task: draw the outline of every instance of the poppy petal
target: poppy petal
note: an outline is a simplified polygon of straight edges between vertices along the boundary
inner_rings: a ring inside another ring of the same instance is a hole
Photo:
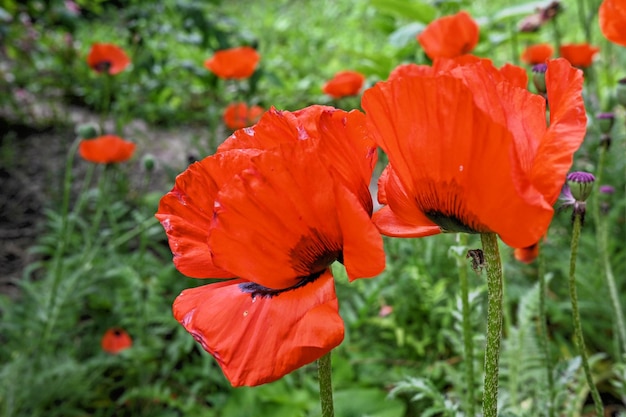
[[[477,45],[479,38],[479,27],[467,12],[462,11],[457,14],[440,18],[430,23],[418,36],[418,40],[428,57],[432,59],[443,57],[451,58],[469,53]]]
[[[350,281],[363,277],[374,277],[383,271],[385,267],[385,253],[383,247],[382,237],[373,223],[369,215],[363,208],[361,203],[353,193],[343,186],[337,186],[335,193],[335,198],[337,202],[337,209],[343,237],[343,262]]]
[[[325,268],[337,258],[327,259],[334,252],[341,253],[341,232],[338,224],[333,192],[334,182],[323,163],[319,159],[314,141],[297,141],[263,153],[253,159],[253,168],[247,169],[221,189],[216,200],[216,208],[209,240],[215,264],[242,277],[269,288],[277,289],[288,288],[298,283],[300,279]]]
[[[161,199],[156,216],[162,224],[168,237],[170,247],[174,257],[174,264],[181,273],[194,278],[229,278],[235,275],[214,265],[208,243],[209,231],[213,214],[215,198],[220,187],[232,179],[234,175],[249,166],[251,157],[259,151],[249,150],[247,151],[234,151],[214,155],[192,165],[185,171],[177,177],[175,187]]]
[[[127,141],[115,135],[105,135],[92,139],[86,139],[81,141],[79,147],[79,153],[82,158],[91,162],[104,164],[124,162],[131,158],[135,150],[136,146],[133,142]]]
[[[580,146],[585,137],[587,120],[584,102],[582,97],[583,79],[582,71],[574,68],[564,59],[550,60],[546,74],[546,83],[548,91],[548,101],[550,105],[550,126],[541,139],[532,168],[532,183],[546,198],[550,204],[554,204],[558,198],[567,173],[571,167],[574,153]]]
[[[233,280],[194,288],[183,291],[174,302],[173,309],[174,316],[201,345],[204,349],[215,357],[232,386],[252,386],[274,381],[298,368],[316,360],[340,344],[344,336],[343,322],[338,313],[338,304],[335,293],[333,277],[327,269],[319,278],[301,287],[286,291],[272,297],[252,295],[242,291],[240,285],[247,282],[243,280]]]

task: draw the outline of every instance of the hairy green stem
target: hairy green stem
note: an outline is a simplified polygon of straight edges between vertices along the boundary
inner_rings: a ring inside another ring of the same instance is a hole
[[[485,357],[485,364],[483,404],[483,417],[497,417],[498,380],[499,376],[499,362],[503,316],[503,289],[502,268],[498,245],[497,236],[492,233],[482,233],[481,239],[486,266],[487,276],[488,303]]]
[[[549,338],[547,326],[547,317],[545,304],[547,288],[545,274],[545,257],[542,250],[539,250],[538,268],[539,286],[538,292],[539,294],[539,316],[541,335],[541,347],[543,351],[547,381],[547,395],[548,399],[547,404],[547,415],[550,417],[555,417],[554,402],[554,383],[552,362],[549,345]]]
[[[575,212],[571,245],[571,252],[569,276],[569,287],[576,343],[582,362],[585,375],[594,403],[597,417],[604,417],[603,405],[597,388],[594,384],[588,360],[582,328],[579,310],[575,276],[576,268],[576,262],[578,251],[578,246],[582,224],[581,215]]]
[[[320,393],[320,400],[322,415],[322,417],[334,417],[333,393],[332,384],[331,354],[330,351],[318,360],[318,370]]]
[[[465,376],[466,380],[466,399],[467,415],[472,417],[476,415],[475,410],[475,393],[474,374],[473,335],[471,321],[471,312],[469,300],[469,287],[467,269],[464,257],[460,253],[457,257],[457,263],[461,290],[462,312],[462,327],[464,347]],[[467,248],[467,234],[461,233],[458,236],[460,245],[465,249]]]

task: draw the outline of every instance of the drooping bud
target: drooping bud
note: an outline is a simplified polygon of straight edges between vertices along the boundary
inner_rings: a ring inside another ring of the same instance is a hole
[[[547,69],[547,65],[544,63],[533,65],[532,70],[533,76],[532,80],[535,87],[539,93],[544,94],[547,92],[546,85],[545,77],[545,73]]]
[[[77,126],[75,131],[78,137],[84,140],[91,139],[95,138],[101,135],[101,131],[99,126],[97,123],[90,122],[84,123]]]
[[[578,172],[573,172],[567,175],[567,183],[570,189],[572,195],[575,200],[579,202],[583,202],[587,200],[587,199],[591,193],[595,179],[595,177],[591,173],[576,171]]]

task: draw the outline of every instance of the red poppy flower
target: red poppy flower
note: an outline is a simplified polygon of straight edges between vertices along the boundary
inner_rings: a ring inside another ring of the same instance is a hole
[[[575,152],[583,140],[586,128],[586,118],[582,95],[582,72],[573,68],[563,59],[548,62],[546,80],[551,107],[550,126],[546,127],[544,98],[526,91],[524,69],[508,66],[499,71],[487,60],[421,76],[407,76],[380,83],[364,93],[362,102],[372,136],[388,155],[390,164],[379,181],[379,202],[387,205],[373,215],[373,219],[383,234],[402,237],[419,237],[445,232],[496,233],[510,246],[521,248],[534,244],[544,235],[553,215],[552,205],[556,201]]]
[[[124,162],[131,158],[134,152],[136,146],[133,142],[127,141],[115,135],[105,135],[92,139],[82,140],[79,146],[79,153],[82,158],[90,162],[107,164],[110,163]]]
[[[521,60],[529,65],[533,65],[545,63],[549,59],[550,59],[553,53],[553,48],[548,44],[537,44],[528,46],[521,54]]]
[[[223,120],[226,126],[231,130],[235,130],[250,126],[257,122],[265,110],[257,105],[248,107],[247,103],[240,102],[228,105],[223,114]]]
[[[608,40],[619,45],[626,46],[626,2],[623,0],[604,0],[600,6],[599,11],[599,23],[601,31]]]
[[[365,81],[365,76],[359,72],[353,71],[340,71],[332,79],[325,83],[322,89],[324,93],[336,99],[344,97],[357,95],[360,91]]]
[[[132,347],[132,340],[128,333],[124,330],[120,328],[111,328],[105,332],[101,340],[101,348],[106,352],[112,354],[117,354],[122,351],[131,347]]]
[[[574,66],[580,68],[586,68],[592,65],[594,56],[599,52],[599,48],[590,45],[586,43],[580,44],[568,44],[560,46],[560,55],[567,60]]]
[[[213,56],[204,62],[204,66],[218,77],[226,79],[244,79],[250,77],[254,72],[261,57],[253,47],[245,46],[216,51]]]
[[[87,57],[87,63],[92,69],[99,73],[105,72],[111,75],[117,74],[123,71],[131,62],[129,58],[126,54],[123,49],[113,44],[103,43],[94,43]]]
[[[462,11],[454,15],[447,16],[437,19],[426,26],[426,28],[416,37],[428,57],[432,59],[445,57],[446,58],[452,58],[469,53],[477,45],[479,38],[479,27],[467,12]]]
[[[381,236],[371,221],[371,196],[367,207],[360,197],[364,173],[371,175],[375,161],[375,144],[364,136],[364,114],[355,111],[349,113],[315,106],[295,113],[271,110],[253,127],[236,132],[217,153],[191,166],[177,178],[175,186],[161,201],[157,215],[167,233],[176,266],[182,273],[197,278],[220,277],[239,277],[234,279],[185,290],[174,302],[173,315],[217,361],[233,386],[256,385],[272,381],[324,355],[342,341],[344,332],[329,266],[337,259],[343,263],[350,279],[373,276],[384,270],[384,255]],[[332,151],[338,153],[331,164],[327,163]],[[350,155],[339,155],[346,148],[352,151]]]
[[[514,252],[514,256],[516,260],[524,263],[529,264],[533,262],[537,258],[539,254],[539,244],[537,243],[530,246],[523,248],[515,248]]]

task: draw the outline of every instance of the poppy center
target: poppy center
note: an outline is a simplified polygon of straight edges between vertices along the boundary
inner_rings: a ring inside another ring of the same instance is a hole
[[[110,68],[112,67],[112,62],[105,60],[99,62],[94,65],[94,69],[98,72],[106,72],[108,73]]]
[[[457,232],[474,234],[478,232],[467,225],[459,218],[454,215],[447,215],[439,211],[433,211],[425,212],[426,217],[434,223],[438,225],[444,232]]]
[[[422,182],[420,189],[424,190],[416,196],[416,201],[417,205],[427,218],[440,227],[443,232],[462,233],[468,233],[473,234],[487,232],[490,230],[483,225],[467,205],[463,197],[465,192],[464,187],[460,186],[454,181],[441,183],[429,179]]]

